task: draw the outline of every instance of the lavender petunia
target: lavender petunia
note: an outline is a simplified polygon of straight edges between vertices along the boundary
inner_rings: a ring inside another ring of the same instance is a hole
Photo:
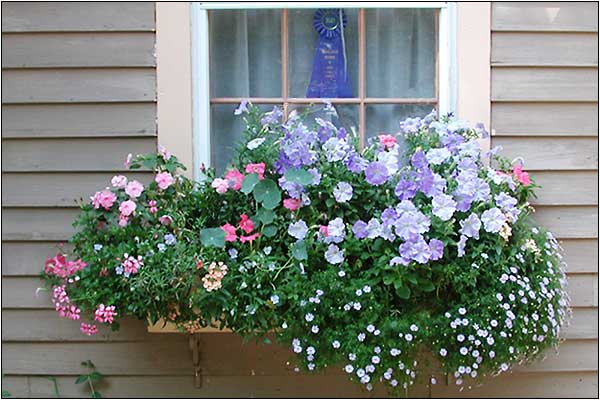
[[[443,242],[437,239],[431,239],[429,243],[429,245],[431,252],[430,260],[438,260],[442,258],[443,256],[444,245]]]
[[[467,239],[467,237],[461,234],[460,239],[457,245],[458,252],[458,256],[460,257],[464,256],[465,252],[464,250],[466,245]]]
[[[248,111],[248,109],[247,107],[249,102],[246,100],[242,100],[239,105],[234,111],[234,115],[240,115],[243,113]]]
[[[383,164],[379,162],[372,162],[366,167],[365,172],[366,180],[369,184],[377,186],[385,183],[388,177],[388,172],[387,167]]]
[[[418,132],[421,124],[421,118],[416,117],[418,118],[408,118],[403,121],[400,122],[400,130],[405,133],[413,134]]]
[[[330,244],[326,252],[325,253],[325,258],[329,264],[339,264],[343,263],[344,259],[344,250],[340,250],[339,247],[333,244]]]
[[[461,227],[460,232],[462,235],[476,239],[479,239],[479,231],[481,226],[481,222],[477,214],[473,213],[469,215],[469,217],[464,220],[460,222]]]
[[[288,228],[288,234],[299,240],[303,240],[306,236],[308,231],[308,227],[306,223],[302,220],[290,224]]]
[[[345,236],[345,225],[343,220],[338,217],[328,223],[327,228],[327,235],[325,238],[325,243],[339,243],[343,241]]]
[[[352,198],[353,193],[353,189],[351,185],[349,183],[345,182],[339,182],[333,192],[335,198],[338,203],[344,203],[348,201]]]
[[[413,198],[416,194],[418,186],[415,182],[402,178],[398,183],[395,188],[394,194],[401,200],[409,200]]]
[[[431,149],[427,152],[426,157],[428,161],[430,164],[439,165],[441,164],[448,159],[451,155],[450,151],[448,149],[444,148],[437,148],[435,149]]]
[[[444,221],[449,220],[452,216],[456,209],[456,201],[453,200],[452,197],[444,194],[434,197],[432,201],[432,213]]]
[[[481,220],[484,224],[484,228],[487,232],[494,233],[499,232],[506,221],[506,217],[505,216],[500,209],[494,207],[490,209],[483,212],[481,216]]]
[[[359,220],[354,223],[354,224],[352,228],[354,235],[357,239],[361,239],[366,238],[368,233],[367,230],[367,224],[363,221]]]

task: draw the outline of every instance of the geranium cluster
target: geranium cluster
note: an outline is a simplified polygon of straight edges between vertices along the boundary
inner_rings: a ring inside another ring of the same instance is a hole
[[[559,333],[569,315],[564,268],[557,239],[531,221],[533,208],[528,201],[537,185],[521,164],[499,157],[499,147],[483,152],[478,140],[489,135],[481,124],[473,127],[451,116],[438,117],[435,112],[399,122],[399,132],[374,135],[363,148],[355,131],[335,125],[335,109],[328,103],[323,111],[291,112],[286,119],[279,107],[265,113],[245,101],[234,112],[246,121],[243,139],[231,164],[223,172],[202,168],[198,183],[176,174],[181,165],[163,148],[155,155],[127,157],[126,166],[147,170],[149,184],[118,175],[111,180],[112,187],[97,192],[85,206],[78,222],[81,230],[72,240],[76,262],[69,264],[61,254],[47,263],[45,277],[57,290],[57,305],[68,291],[80,311],[116,329],[116,319],[129,314],[152,321],[169,320],[187,332],[213,325],[247,335],[261,335],[271,331],[298,356],[297,370],[303,367],[311,371],[334,366],[371,391],[376,383],[384,383],[393,391],[403,391],[416,382],[425,357],[435,358],[439,369],[453,375],[458,386],[471,379],[508,370],[513,365],[531,360],[558,343]],[[98,329],[83,322],[80,330],[89,336]]]

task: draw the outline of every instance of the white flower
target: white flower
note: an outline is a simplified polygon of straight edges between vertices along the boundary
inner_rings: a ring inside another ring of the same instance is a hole
[[[346,373],[352,373],[354,371],[354,367],[351,365],[349,364],[345,366],[345,369],[344,367]]]
[[[361,342],[365,340],[366,336],[365,334],[361,332],[357,335],[357,339]]]
[[[461,347],[460,350],[459,350],[462,355],[464,355],[468,354],[468,349],[465,347]]]
[[[367,365],[365,368],[365,370],[366,372],[371,373],[375,371],[375,367],[372,365]]]
[[[344,203],[350,200],[351,200],[353,193],[353,188],[349,183],[345,182],[339,182],[333,192],[334,196],[334,197],[338,203]]]
[[[375,329],[375,327],[371,324],[369,324],[366,328],[369,333],[372,333]]]
[[[350,361],[355,361],[356,359],[356,354],[352,353],[349,353],[348,357]]]
[[[365,285],[362,290],[363,290],[364,293],[370,293],[371,291],[371,287],[367,285]]]
[[[305,320],[308,322],[312,322],[314,319],[314,315],[311,313],[307,313],[305,316]]]
[[[313,346],[309,346],[306,350],[306,353],[309,355],[314,355],[316,351],[314,347]]]
[[[444,221],[448,221],[452,216],[456,209],[457,202],[452,199],[452,197],[445,194],[439,194],[433,198],[432,203],[432,213]]]
[[[495,353],[494,351],[490,351],[488,354],[490,358],[494,358],[495,357]]]
[[[408,333],[405,335],[405,339],[410,342],[410,340],[411,342],[413,338],[412,334]]]
[[[397,386],[398,385],[398,381],[395,379],[394,379],[390,381],[390,385],[393,387]]]
[[[381,330],[377,329],[372,333],[376,336],[379,336],[380,332],[380,331]]]
[[[463,342],[465,339],[464,335],[460,334],[457,336],[457,340],[460,342]]]
[[[361,289],[357,289],[355,292],[356,296],[359,296],[360,297],[363,293]]]
[[[262,138],[257,138],[252,140],[247,143],[247,149],[252,150],[253,150],[260,146],[265,140],[265,138],[260,137]]]
[[[417,325],[413,324],[410,326],[410,330],[414,332],[417,332],[419,328],[418,327]]]
[[[313,325],[311,328],[311,331],[315,334],[317,334],[319,331],[319,327],[317,325]]]
[[[332,342],[332,346],[334,349],[338,349],[341,345],[339,341],[336,340]]]
[[[288,234],[299,240],[303,240],[306,236],[308,231],[308,227],[306,223],[302,220],[290,224],[288,228]]]
[[[430,164],[438,165],[442,163],[450,157],[451,155],[450,151],[445,148],[441,148],[437,149],[433,149],[429,150],[426,154],[426,158]]]
[[[283,329],[287,329],[288,326],[286,322],[283,322],[281,326],[282,328]]]
[[[371,358],[371,362],[374,364],[378,364],[380,362],[380,358],[378,356],[374,356]]]
[[[365,370],[361,368],[359,368],[356,372],[356,374],[359,378],[363,378],[361,377],[365,376]]]
[[[394,357],[398,356],[401,352],[399,349],[393,348],[390,351],[390,355],[394,356]]]
[[[293,351],[296,353],[301,353],[302,351],[302,347],[300,346],[294,346]]]
[[[340,277],[344,277],[346,275],[345,271],[341,270],[339,271],[338,272],[338,276]]]
[[[279,303],[280,299],[279,300],[279,296],[275,294],[270,297],[271,302],[275,305]]]
[[[380,354],[381,352],[381,348],[378,346],[377,345],[374,349],[374,351],[376,354]]]

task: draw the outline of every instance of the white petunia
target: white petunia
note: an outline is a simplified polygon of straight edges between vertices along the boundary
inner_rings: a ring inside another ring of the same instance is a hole
[[[247,143],[247,149],[252,150],[253,150],[257,148],[264,143],[265,139],[265,138],[260,137],[262,138],[257,138],[252,140]]]

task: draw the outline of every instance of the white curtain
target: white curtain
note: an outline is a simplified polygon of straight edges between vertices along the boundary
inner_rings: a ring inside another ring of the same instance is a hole
[[[281,97],[281,10],[268,10],[239,10],[211,11],[210,16],[210,51],[211,97]],[[366,33],[366,85],[368,97],[430,98],[435,96],[435,15],[432,9],[367,9],[365,13]],[[313,27],[314,10],[290,9],[288,13],[289,23],[289,54],[288,59],[289,97],[304,97],[310,80],[315,47],[319,36]],[[215,105],[212,109],[211,129],[213,158],[218,169],[222,170],[228,161],[243,128],[241,118],[233,116],[234,105]],[[427,114],[433,106],[425,105],[373,105],[367,107],[366,119],[367,135],[373,136],[383,132],[394,132],[398,130],[398,120],[410,116]],[[346,9],[347,24],[344,30],[348,70],[354,95],[358,97],[358,10]],[[338,123],[348,128],[358,125],[358,107],[351,105],[337,106],[339,116]]]

